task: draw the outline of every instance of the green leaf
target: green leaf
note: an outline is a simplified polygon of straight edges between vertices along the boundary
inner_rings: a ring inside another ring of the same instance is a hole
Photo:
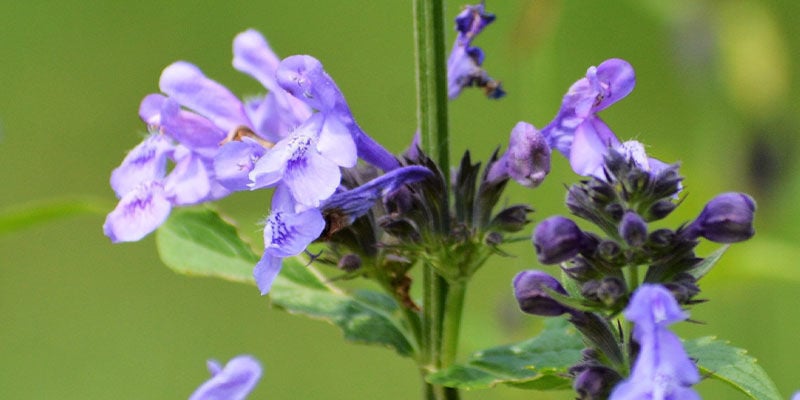
[[[465,363],[455,365],[430,375],[426,379],[431,383],[468,390],[489,388],[501,383],[528,389],[543,390],[563,390],[571,387],[571,381],[564,375],[568,368],[581,359],[581,351],[585,346],[580,335],[564,318],[546,319],[544,330],[536,337],[520,343],[492,348],[474,353]]]
[[[157,231],[156,240],[157,249],[162,260],[168,267],[182,274],[215,277],[238,282],[254,284],[253,268],[260,258],[245,241],[241,239],[235,227],[221,218],[216,211],[206,208],[180,208],[173,210],[169,218]]]
[[[403,356],[411,356],[415,351],[415,342],[408,333],[409,329],[403,322],[401,311],[394,299],[381,293],[364,290],[358,291],[351,295],[325,283],[323,278],[312,268],[304,266],[303,262],[297,258],[284,259],[282,271],[273,284],[270,295],[273,304],[282,308],[289,312],[327,321],[339,327],[347,340],[360,343],[386,346],[393,349]]]
[[[394,299],[381,293],[366,291],[359,291],[353,294],[342,291],[330,284],[312,268],[305,265],[306,261],[296,257],[284,258],[282,271],[275,280],[269,295],[273,304],[291,313],[327,321],[339,327],[347,340],[360,343],[382,345],[395,349],[401,355],[408,356],[414,353],[414,343],[402,321],[400,309]],[[172,269],[182,274],[213,277],[250,284],[255,284],[252,273],[253,268],[260,258],[245,241],[241,239],[235,227],[223,219],[216,211],[206,208],[183,208],[174,210],[169,218],[158,230],[156,240],[159,253],[163,262]],[[253,295],[259,294],[253,289]]]
[[[753,399],[760,400],[783,400],[783,398],[764,370],[758,365],[756,359],[748,355],[746,350],[730,346],[727,342],[718,340],[713,337],[705,337],[697,339],[688,340],[683,343],[688,355],[697,360],[697,364],[702,374],[726,383]]]
[[[729,244],[726,244],[701,261],[700,263],[691,269],[690,273],[694,278],[698,280],[707,274],[712,268],[720,259],[725,252],[730,246]]]
[[[104,215],[113,209],[113,205],[104,201],[92,198],[68,198],[66,199],[54,199],[46,201],[23,204],[0,210],[0,235],[10,233],[60,219],[77,215],[88,214]]]

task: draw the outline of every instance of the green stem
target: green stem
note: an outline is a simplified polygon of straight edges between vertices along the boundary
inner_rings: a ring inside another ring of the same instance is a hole
[[[444,5],[442,0],[413,0],[414,23],[416,50],[417,104],[417,115],[423,151],[434,160],[447,178],[449,169],[449,140],[448,135],[446,51],[444,41]],[[423,268],[423,291],[422,346],[420,362],[424,374],[438,370],[447,365],[442,363],[451,361],[455,355],[454,351],[443,349],[443,341],[445,337],[449,343],[458,341],[449,336],[458,335],[458,329],[452,334],[444,334],[445,320],[448,326],[458,326],[461,322],[449,320],[455,317],[447,317],[448,284],[430,263],[424,263]],[[445,190],[441,198],[440,226],[436,227],[437,234],[445,236],[449,234],[449,181],[445,178]],[[428,400],[453,400],[458,398],[458,392],[441,386],[426,384],[425,395]],[[460,310],[455,318],[460,319]]]
[[[447,294],[444,313],[443,330],[441,362],[443,366],[449,366],[454,362],[457,354],[462,314],[466,290],[466,284],[459,282],[451,282]]]
[[[442,0],[414,0],[416,55],[417,97],[417,115],[421,137],[422,148],[437,164],[447,176],[449,169],[449,156],[447,78],[446,63],[446,55],[444,39],[444,9]]]

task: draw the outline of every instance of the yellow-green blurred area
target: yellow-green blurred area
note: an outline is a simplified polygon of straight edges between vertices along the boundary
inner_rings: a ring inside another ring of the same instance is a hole
[[[505,144],[513,124],[522,119],[542,128],[556,113],[566,89],[590,67],[612,57],[626,58],[638,72],[634,93],[600,114],[622,140],[637,138],[657,159],[682,162],[686,201],[662,226],[674,227],[694,217],[711,197],[722,191],[746,191],[758,201],[757,236],[749,242],[734,245],[701,286],[708,302],[694,307],[691,318],[704,324],[684,324],[677,330],[686,337],[717,335],[755,355],[786,397],[799,388],[800,274],[800,177],[798,170],[800,3],[794,0],[756,1],[537,1],[487,0],[487,7],[499,17],[474,43],[486,51],[485,69],[502,83],[509,95],[495,102],[472,89],[450,104],[452,158],[467,148],[484,161],[496,146]],[[0,16],[0,209],[63,197],[96,197],[109,212],[116,201],[107,181],[111,172],[147,129],[136,114],[141,97],[156,91],[160,70],[175,60],[189,60],[240,95],[263,93],[258,83],[231,68],[231,41],[238,32],[251,27],[261,31],[279,55],[310,54],[320,59],[339,85],[362,128],[396,153],[406,148],[416,128],[411,1],[326,1],[310,0],[199,2],[128,1],[3,1]],[[415,364],[385,349],[345,343],[336,327],[275,311],[254,287],[210,279],[179,276],[159,263],[152,235],[138,243],[112,245],[102,233],[103,213],[84,214],[0,236],[0,399],[184,399],[208,376],[204,360],[251,352],[264,363],[265,373],[252,399],[416,399],[421,395]],[[542,322],[517,311],[509,280],[521,269],[538,268],[531,245],[526,242],[506,248],[515,258],[495,258],[476,275],[468,293],[460,357],[478,349],[528,338],[539,330]],[[551,174],[541,188],[532,191],[514,185],[507,193],[507,203],[530,202],[536,208],[535,219],[568,212],[563,204],[565,186],[578,180],[562,156],[554,154]],[[267,214],[268,190],[234,194],[219,204],[256,244],[260,243],[259,221]],[[464,393],[463,399],[571,399],[572,393],[539,394],[501,386],[493,390]],[[745,398],[722,384],[706,381],[698,386],[705,399]],[[448,19],[456,15],[462,3],[447,0]],[[698,250],[703,256],[717,247],[703,244]]]

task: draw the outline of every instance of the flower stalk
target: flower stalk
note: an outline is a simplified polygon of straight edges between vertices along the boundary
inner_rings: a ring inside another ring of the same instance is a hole
[[[421,139],[422,150],[431,156],[442,171],[449,171],[449,154],[446,53],[444,39],[444,6],[442,0],[413,0],[417,88],[417,116]],[[423,314],[422,323],[423,333],[421,361],[423,375],[443,368],[455,358],[455,351],[457,347],[463,297],[463,289],[455,297],[461,300],[454,302],[448,301],[450,288],[448,283],[429,262],[423,265]],[[425,383],[425,397],[430,400],[458,399],[458,392],[453,389]],[[440,227],[436,230],[445,235],[449,232],[449,182],[445,181],[445,187]]]

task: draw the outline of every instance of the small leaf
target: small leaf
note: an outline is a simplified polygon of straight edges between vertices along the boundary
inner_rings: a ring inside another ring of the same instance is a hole
[[[290,257],[283,260],[283,267],[273,284],[270,295],[273,304],[289,312],[327,321],[341,328],[347,340],[361,343],[383,345],[394,349],[400,354],[406,356],[413,354],[414,348],[406,327],[401,321],[399,307],[393,298],[377,292],[361,291],[351,295],[329,284],[312,268],[305,265],[306,261],[298,257]],[[253,268],[260,258],[245,241],[240,238],[235,227],[223,219],[216,211],[206,208],[182,208],[174,210],[168,220],[158,230],[156,240],[161,259],[168,267],[182,274],[215,277],[254,285]],[[253,295],[259,294],[253,289]]]
[[[466,390],[491,388],[500,382],[522,388],[540,390],[563,390],[571,387],[571,382],[565,375],[568,368],[580,360],[582,350],[585,346],[578,332],[562,318],[546,319],[544,330],[536,337],[520,343],[492,348],[472,354],[466,363],[455,365],[427,376],[428,382]]]
[[[216,211],[206,208],[180,208],[173,210],[167,221],[157,230],[156,243],[159,254],[163,262],[172,269],[182,274],[215,277],[254,285],[253,268],[260,258],[245,241],[241,239],[235,227],[222,219]]]
[[[746,350],[730,346],[727,342],[721,341],[713,337],[705,337],[697,339],[688,340],[683,343],[688,354],[697,361],[698,367],[703,374],[726,383],[755,400],[783,400],[783,398],[764,370],[758,365],[756,359],[748,355]]]
[[[725,252],[730,246],[726,244],[701,261],[698,265],[694,266],[690,271],[690,273],[694,278],[698,280],[705,276],[720,259]]]

